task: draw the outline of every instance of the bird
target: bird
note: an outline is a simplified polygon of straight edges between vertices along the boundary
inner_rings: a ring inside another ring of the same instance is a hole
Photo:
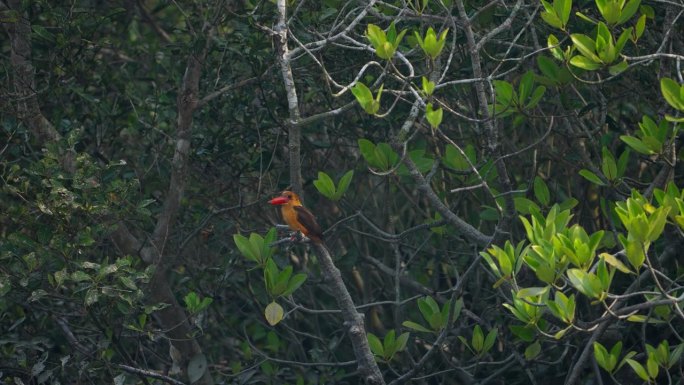
[[[282,192],[280,196],[273,198],[268,202],[272,205],[277,205],[281,206],[281,211],[283,218],[290,228],[295,231],[300,231],[314,243],[318,244],[323,243],[323,235],[320,226],[317,222],[315,216],[306,208],[302,204],[299,196],[291,191],[287,190]]]

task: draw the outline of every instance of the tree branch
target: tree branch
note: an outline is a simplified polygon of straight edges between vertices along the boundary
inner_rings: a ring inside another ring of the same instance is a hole
[[[278,61],[280,65],[282,77],[288,103],[289,117],[287,125],[288,127],[288,140],[290,183],[292,190],[299,195],[303,197],[303,186],[301,170],[301,128],[298,124],[300,120],[300,113],[297,93],[291,66],[290,61],[290,56],[288,44],[288,27],[286,22],[287,12],[286,0],[278,0],[277,5],[279,16],[277,25],[275,27],[275,42],[278,53]]]
[[[336,294],[336,299],[341,310],[345,324],[348,328],[350,338],[352,342],[354,354],[357,360],[359,373],[366,383],[371,384],[385,384],[384,380],[371,351],[367,339],[363,316],[358,313],[351,297],[342,279],[340,271],[334,264],[329,251],[324,243],[313,244],[318,256],[322,272]]]

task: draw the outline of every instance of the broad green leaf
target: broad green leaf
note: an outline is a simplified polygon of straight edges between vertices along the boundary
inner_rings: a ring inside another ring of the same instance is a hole
[[[485,339],[482,351],[485,353],[489,351],[493,346],[496,341],[496,338],[498,334],[498,328],[494,328],[490,330]]]
[[[471,343],[472,347],[476,352],[481,353],[484,345],[484,337],[482,329],[481,329],[480,325],[475,325],[472,337]]]
[[[432,316],[436,313],[441,312],[435,300],[429,296],[424,297],[417,300],[419,309],[425,320],[429,321]]]
[[[608,253],[601,253],[600,256],[602,258],[610,265],[616,268],[622,272],[625,273],[630,274],[628,273],[633,273],[630,269],[617,258],[613,255]]]
[[[423,332],[432,333],[433,331],[424,327],[424,326],[412,321],[404,321],[401,325],[407,328],[421,332]]]
[[[585,35],[581,34],[572,34],[571,39],[573,43],[583,56],[590,60],[588,62],[599,63],[602,62],[596,54],[595,42],[589,37]]]
[[[336,199],[337,200],[341,199],[342,195],[346,192],[350,184],[354,174],[353,170],[350,170],[343,175],[339,182],[337,190]]]
[[[601,68],[602,64],[601,64],[599,59],[595,61],[585,56],[579,55],[575,55],[570,60],[570,64],[576,67],[586,70],[595,70]]]
[[[558,38],[554,35],[550,33],[547,39],[547,45],[551,52],[553,56],[553,57],[560,61],[564,61],[565,60],[563,51],[562,50],[559,46],[559,42]]]
[[[525,350],[524,355],[526,360],[531,360],[535,358],[540,354],[541,350],[541,345],[539,341],[535,341],[535,342],[529,345],[528,346]]]
[[[368,164],[373,167],[378,167],[378,160],[376,154],[376,145],[370,141],[363,138],[358,140],[359,148],[362,155]]]
[[[382,343],[378,337],[372,333],[369,332],[367,335],[368,342],[372,353],[378,356],[383,357],[384,357],[384,348]]]
[[[519,298],[524,298],[535,297],[546,294],[549,290],[549,286],[546,286],[542,287],[534,287],[524,288],[520,290],[515,295]]]
[[[280,295],[283,296],[288,296],[292,294],[306,281],[307,277],[307,275],[303,273],[299,273],[292,277],[289,281],[286,290]]]
[[[635,314],[635,315],[628,316],[627,321],[637,323],[659,324],[663,324],[667,322],[666,321],[660,320],[652,317],[644,316],[646,315]]]
[[[628,21],[636,12],[639,8],[641,0],[629,0],[625,6],[622,10],[619,18],[617,24],[622,24]]]
[[[558,82],[558,75],[560,68],[554,63],[552,59],[551,59],[546,56],[541,55],[537,57],[537,64],[539,68],[543,75],[554,81]]]
[[[363,106],[367,104],[374,99],[371,91],[366,85],[361,82],[357,82],[351,89],[352,93],[356,98],[359,103]]]
[[[635,42],[642,36],[645,29],[646,22],[647,16],[644,14],[642,14],[637,21],[634,32]]]
[[[626,70],[629,66],[626,60],[623,60],[623,61],[617,64],[613,65],[608,68],[609,73],[612,75],[616,75]]]
[[[435,83],[431,81],[427,78],[426,77],[422,77],[422,89],[426,96],[429,96],[433,94],[435,86]]]
[[[520,102],[522,103],[526,101],[532,91],[532,88],[534,84],[534,73],[528,70],[521,78],[519,85],[519,89],[518,93]]]
[[[683,86],[680,87],[678,83],[671,79],[667,78],[663,78],[660,82],[661,90],[663,96],[670,105],[677,110],[684,111],[684,92],[682,92]]]
[[[561,19],[557,16],[555,12],[546,12],[546,11],[541,13],[541,16],[544,21],[548,24],[555,28],[562,29],[563,29],[563,24]]]
[[[646,370],[641,364],[636,361],[631,359],[624,360],[643,381],[650,381],[650,378]]]
[[[659,371],[659,367],[657,362],[654,356],[649,355],[648,359],[647,360],[647,370],[649,377],[653,378],[654,380],[658,375]]]
[[[396,340],[395,345],[395,351],[399,352],[405,350],[408,340],[410,336],[410,333],[406,332],[400,335]]]
[[[645,145],[643,141],[635,137],[626,135],[620,135],[620,139],[624,142],[630,147],[641,154],[650,155],[654,153],[649,147]]]
[[[534,194],[537,200],[544,206],[548,206],[550,202],[550,193],[548,188],[546,184],[543,179],[538,176],[536,176],[534,180]]]
[[[335,195],[335,186],[333,181],[327,173],[320,171],[318,173],[318,179],[314,180],[313,184],[322,195],[329,199],[333,199]]]
[[[433,128],[437,128],[440,124],[442,120],[443,115],[443,111],[441,107],[436,108],[438,109],[433,109],[433,107],[431,103],[429,103],[426,108],[426,118],[430,124]]]
[[[496,98],[496,102],[506,107],[510,105],[513,101],[514,97],[514,92],[513,87],[510,82],[495,80],[493,82],[495,88]]]
[[[533,92],[531,97],[530,97],[529,101],[525,107],[528,109],[531,109],[537,106],[541,99],[544,95],[546,90],[546,86],[537,86]]]
[[[594,356],[598,364],[605,370],[611,374],[615,365],[611,366],[610,356],[608,352],[603,345],[598,342],[594,342],[593,346],[594,348]]]
[[[617,176],[617,165],[614,157],[610,151],[604,146],[602,150],[602,171],[604,175],[609,181],[613,181]]]
[[[605,186],[606,184],[594,173],[586,169],[583,169],[579,171],[579,175],[580,175],[589,181],[597,185],[601,186]]]

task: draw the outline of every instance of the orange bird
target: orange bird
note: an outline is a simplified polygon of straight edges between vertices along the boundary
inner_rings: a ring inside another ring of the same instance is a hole
[[[323,243],[323,235],[321,229],[314,216],[310,211],[303,206],[299,197],[295,192],[285,190],[279,196],[270,200],[269,203],[273,205],[280,205],[282,215],[285,221],[292,230],[300,231],[314,243]]]

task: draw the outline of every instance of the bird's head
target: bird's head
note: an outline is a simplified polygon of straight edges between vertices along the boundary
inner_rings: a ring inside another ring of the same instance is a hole
[[[274,198],[269,201],[270,204],[275,205],[291,204],[296,206],[302,204],[299,197],[296,193],[287,190],[282,192],[280,196]]]

